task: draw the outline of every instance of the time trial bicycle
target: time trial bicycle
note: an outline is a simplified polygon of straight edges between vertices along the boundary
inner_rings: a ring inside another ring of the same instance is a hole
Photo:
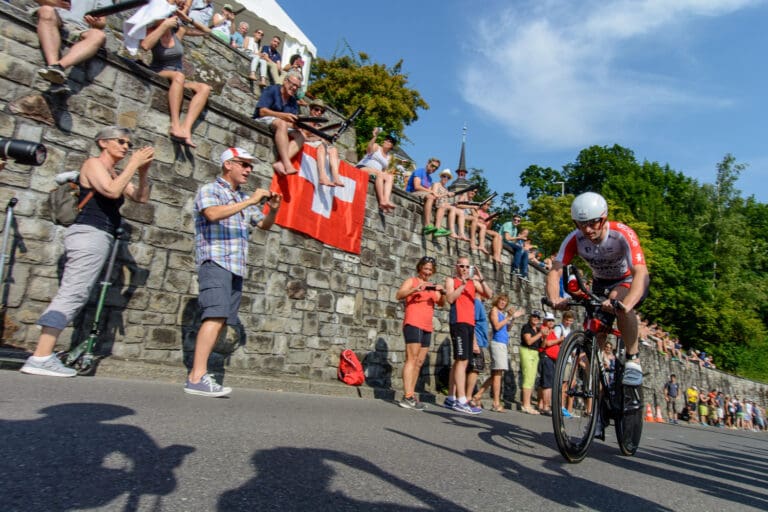
[[[621,453],[628,456],[634,455],[638,448],[642,433],[643,420],[642,413],[643,396],[641,386],[625,386],[621,384],[626,356],[625,348],[620,332],[612,328],[616,316],[602,309],[605,298],[598,297],[586,288],[577,270],[570,266],[566,270],[568,289],[571,296],[567,304],[572,307],[584,307],[586,315],[582,329],[571,332],[562,343],[557,359],[552,397],[552,419],[555,438],[560,452],[567,461],[577,463],[584,459],[595,437],[605,440],[605,428],[613,421]],[[598,339],[603,338],[609,334],[617,336],[612,358],[600,349]],[[619,301],[612,301],[614,308],[624,308]],[[552,306],[548,298],[542,298],[542,304]]]

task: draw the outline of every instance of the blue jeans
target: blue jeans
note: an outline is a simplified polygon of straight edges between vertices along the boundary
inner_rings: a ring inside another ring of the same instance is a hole
[[[522,245],[515,243],[510,243],[505,241],[504,245],[513,251],[513,260],[512,271],[518,273],[523,277],[527,277],[528,273],[529,257],[528,252],[523,249]]]

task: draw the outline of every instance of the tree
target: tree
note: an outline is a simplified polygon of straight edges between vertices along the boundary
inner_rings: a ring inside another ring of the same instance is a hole
[[[520,176],[520,183],[522,187],[527,187],[529,190],[526,198],[531,201],[543,195],[559,195],[562,190],[561,182],[565,181],[563,173],[549,167],[543,168],[536,165],[531,165],[522,172]]]
[[[381,64],[371,63],[369,57],[361,51],[355,57],[348,47],[350,54],[329,59],[317,58],[312,63],[308,93],[315,97],[321,98],[336,110],[345,115],[349,115],[358,107],[364,107],[364,112],[355,120],[357,152],[363,154],[374,127],[382,127],[386,133],[392,133],[400,139],[404,138],[404,128],[417,120],[419,109],[429,109],[428,105],[417,90],[407,88],[408,76],[402,72],[402,60],[390,67]]]
[[[589,191],[600,191],[607,180],[612,176],[630,174],[637,171],[638,165],[631,150],[616,144],[611,147],[605,146],[592,146],[581,151],[575,162],[563,166],[567,190],[574,195]]]

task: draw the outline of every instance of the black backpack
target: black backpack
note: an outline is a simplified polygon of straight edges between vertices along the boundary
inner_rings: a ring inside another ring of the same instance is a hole
[[[71,180],[59,185],[50,192],[48,196],[48,203],[51,219],[56,224],[64,226],[69,226],[73,224],[79,213],[93,196],[93,191],[90,191],[81,201],[79,196],[80,192],[79,185]]]

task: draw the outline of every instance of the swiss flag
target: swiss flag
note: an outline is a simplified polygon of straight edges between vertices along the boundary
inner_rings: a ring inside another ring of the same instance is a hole
[[[368,174],[343,161],[340,164],[339,173],[345,187],[319,186],[316,156],[316,148],[305,144],[300,160],[299,173],[286,176],[273,174],[270,190],[283,195],[283,202],[274,221],[280,226],[304,233],[324,243],[351,253],[360,254],[367,192],[369,180]]]

